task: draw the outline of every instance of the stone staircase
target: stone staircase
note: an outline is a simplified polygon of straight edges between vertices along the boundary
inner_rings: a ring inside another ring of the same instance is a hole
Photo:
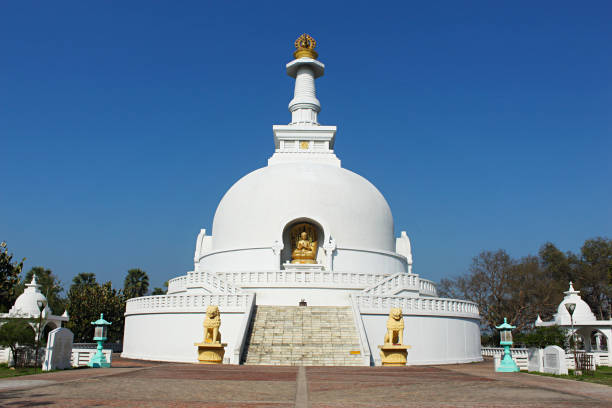
[[[344,366],[363,366],[361,354],[350,354],[360,350],[358,336],[350,307],[311,307],[289,306],[257,306],[255,316],[249,335],[245,364],[257,365]]]

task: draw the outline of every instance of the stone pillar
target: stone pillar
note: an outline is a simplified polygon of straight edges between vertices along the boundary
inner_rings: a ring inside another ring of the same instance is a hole
[[[595,335],[596,349],[598,351],[602,350],[601,349],[601,340],[603,336],[601,332],[597,331]]]

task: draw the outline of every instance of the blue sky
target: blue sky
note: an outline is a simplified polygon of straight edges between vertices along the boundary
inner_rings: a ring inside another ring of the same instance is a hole
[[[579,2],[307,2],[69,2],[17,2],[0,4],[0,140],[2,187],[0,194],[0,237],[18,257],[27,257],[26,268],[40,264],[53,270],[67,286],[78,272],[94,272],[101,281],[111,280],[120,287],[127,268],[140,267],[148,272],[154,287],[191,269],[196,236],[201,227],[210,230],[216,205],[229,187],[243,175],[265,165],[273,150],[272,124],[288,124],[293,82],[284,72],[298,34],[307,32],[317,39],[320,60],[326,64],[326,75],[316,82],[322,108],[320,123],[339,126],[335,149],[345,167],[368,178],[385,195],[393,211],[397,231],[406,230],[413,242],[414,271],[434,281],[464,272],[481,250],[504,248],[516,257],[534,253],[549,240],[564,250],[578,251],[585,238],[612,235],[612,144],[611,3],[606,1]]]

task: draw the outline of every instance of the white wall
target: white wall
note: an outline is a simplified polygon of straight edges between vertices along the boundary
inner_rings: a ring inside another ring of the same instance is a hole
[[[305,299],[308,306],[350,306],[350,293],[360,293],[361,289],[350,290],[346,289],[316,288],[309,287],[297,288],[289,288],[285,287],[271,288],[252,288],[244,287],[245,290],[256,292],[256,304],[261,305],[292,306],[298,306],[300,299]]]
[[[203,325],[206,313],[150,313],[144,314],[126,315],[125,320],[125,327],[122,357],[149,360],[187,362],[197,362],[197,348],[194,343],[203,341],[204,332]],[[239,337],[239,329],[244,317],[244,313],[229,313],[221,312],[221,329],[222,343],[228,343],[224,358],[233,358],[233,352]]]
[[[482,360],[480,345],[480,333],[478,320],[458,317],[430,316],[404,315],[404,344],[412,346],[408,353],[407,364],[437,364],[470,362]],[[372,355],[378,366],[380,359],[378,346],[383,344],[388,314],[362,314],[361,316]]]

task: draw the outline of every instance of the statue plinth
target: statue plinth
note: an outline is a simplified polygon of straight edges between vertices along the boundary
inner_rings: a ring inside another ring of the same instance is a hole
[[[325,266],[321,264],[295,264],[287,262],[288,263],[283,264],[283,266],[284,270],[293,271],[321,271],[325,270]]]
[[[377,347],[380,349],[380,354],[383,366],[405,366],[407,362],[407,350],[412,347],[408,345],[394,344],[386,344]]]
[[[208,343],[203,342],[199,343],[194,343],[194,345],[198,347],[198,360],[200,364],[222,364],[225,351],[225,347],[227,346],[227,343]]]

